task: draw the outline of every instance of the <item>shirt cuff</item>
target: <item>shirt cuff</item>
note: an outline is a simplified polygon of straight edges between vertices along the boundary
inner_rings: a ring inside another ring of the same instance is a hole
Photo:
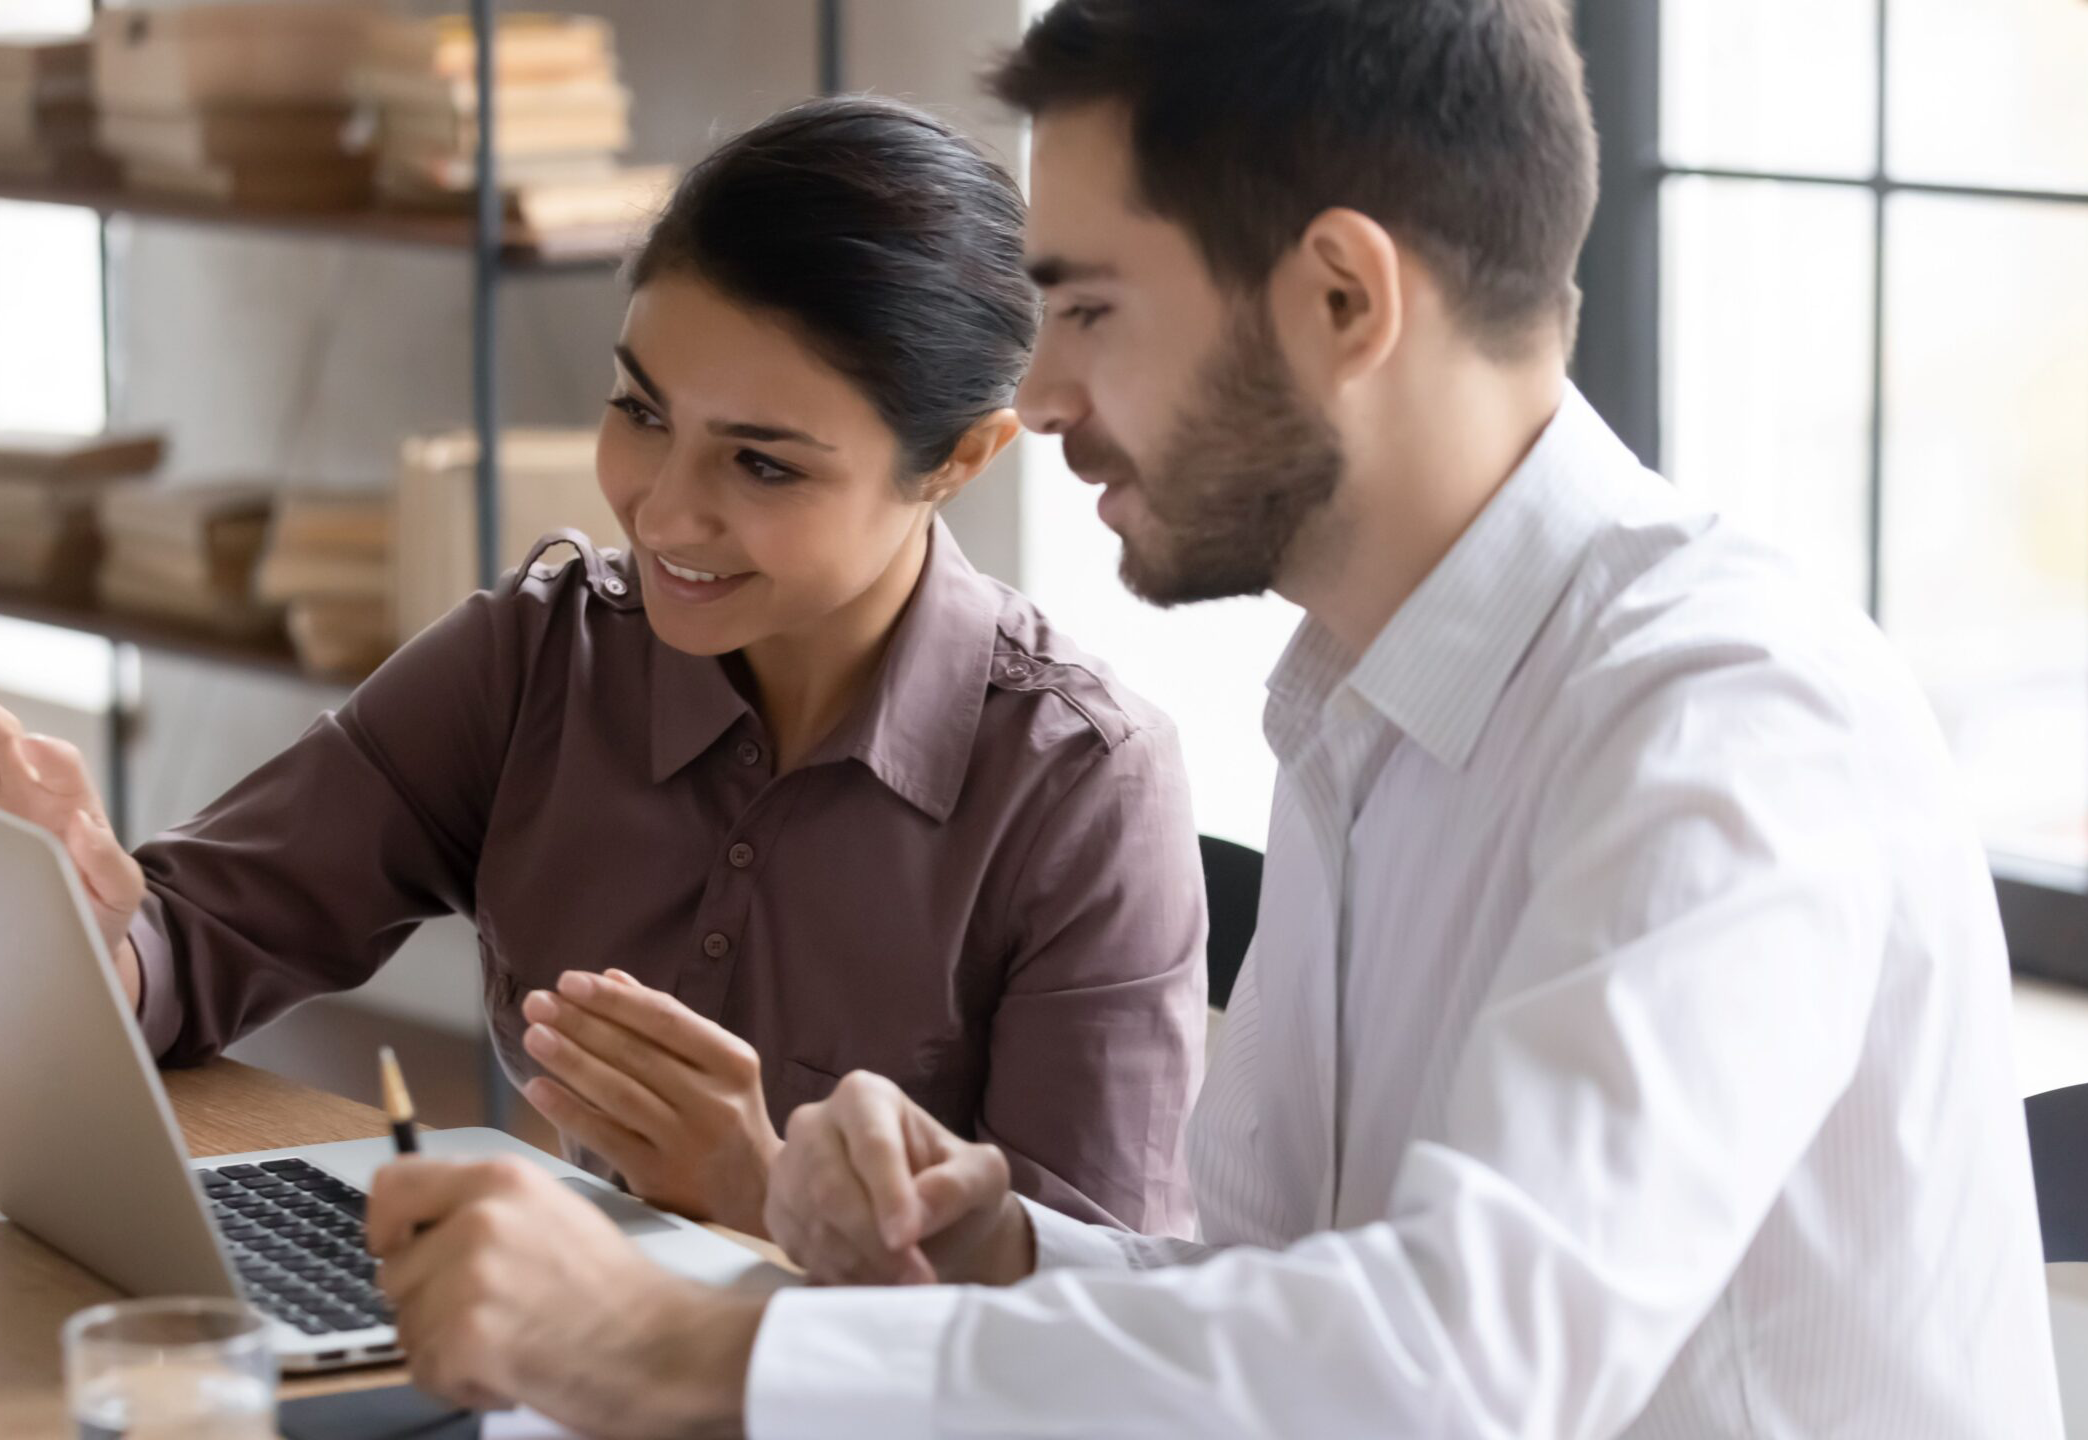
[[[1131,1257],[1113,1236],[1122,1233],[1080,1221],[1024,1197],[1017,1197],[1028,1214],[1036,1247],[1036,1269],[1082,1268],[1123,1270],[1132,1268]]]
[[[170,941],[158,920],[161,901],[149,892],[126,932],[138,959],[140,975],[140,1003],[137,1016],[148,1053],[156,1061],[171,1049],[179,1033],[181,1018]]]
[[[939,1350],[963,1293],[955,1286],[877,1289],[784,1289],[772,1297],[757,1335],[746,1388],[746,1430],[749,1440],[829,1440],[838,1434],[875,1440],[930,1436],[932,1430]]]

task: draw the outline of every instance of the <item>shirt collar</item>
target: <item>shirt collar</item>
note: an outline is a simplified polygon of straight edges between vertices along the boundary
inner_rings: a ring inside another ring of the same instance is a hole
[[[1617,508],[1605,495],[1615,477],[1641,474],[1641,467],[1570,382],[1556,413],[1521,464],[1353,666],[1331,634],[1308,617],[1271,676],[1266,730],[1279,757],[1293,752],[1336,687],[1343,683],[1440,763],[1455,770],[1464,767],[1509,680],[1580,564],[1588,543]]]
[[[988,687],[1000,606],[992,586],[975,572],[941,519],[934,521],[922,575],[894,633],[871,692],[818,753],[814,760],[857,759],[893,792],[940,823],[954,811],[970,761]],[[663,781],[709,749],[751,708],[716,658],[686,655],[656,642],[652,739],[653,780]]]

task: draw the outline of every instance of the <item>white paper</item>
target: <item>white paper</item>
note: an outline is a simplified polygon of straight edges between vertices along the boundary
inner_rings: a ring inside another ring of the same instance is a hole
[[[529,1408],[524,1407],[512,1411],[487,1413],[481,1419],[481,1440],[585,1440],[575,1432]]]

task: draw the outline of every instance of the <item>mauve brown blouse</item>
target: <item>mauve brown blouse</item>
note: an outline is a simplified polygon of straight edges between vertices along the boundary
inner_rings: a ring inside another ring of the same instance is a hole
[[[299,1001],[364,983],[421,920],[454,911],[477,922],[488,1020],[511,1078],[537,1073],[520,1042],[522,996],[568,969],[620,967],[721,1023],[758,1049],[769,1109],[779,1128],[794,1108],[858,1067],[888,1076],[956,1132],[1001,1146],[1021,1192],[1080,1218],[1186,1235],[1194,1221],[1184,1167],[1184,1123],[1201,1075],[1206,924],[1198,847],[1172,724],[1054,630],[1019,594],[977,575],[940,523],[872,693],[799,770],[773,774],[769,735],[734,679],[735,662],[688,656],[658,641],[625,556],[579,541],[547,537],[528,564],[406,645],[336,712],[206,810],[138,851],[150,892],[131,933],[145,976],[141,1010],[147,1042],[164,1063],[195,1064]],[[536,562],[546,547],[576,541],[581,560],[561,567]]]

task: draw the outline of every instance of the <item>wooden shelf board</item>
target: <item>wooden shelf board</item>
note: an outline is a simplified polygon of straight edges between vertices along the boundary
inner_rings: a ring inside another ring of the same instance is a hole
[[[91,606],[74,604],[0,587],[0,618],[14,619],[74,631],[242,671],[335,686],[353,686],[362,676],[314,674],[302,668],[285,638],[240,639],[221,636],[172,621],[110,611]]]
[[[105,216],[123,215],[259,232],[377,244],[468,252],[475,244],[476,218],[463,214],[377,209],[331,212],[241,210],[208,202],[111,187],[89,187],[0,178],[0,200],[61,205],[93,210]],[[593,271],[614,268],[623,258],[622,252],[544,253],[519,226],[510,223],[501,249],[502,268],[519,271]]]

